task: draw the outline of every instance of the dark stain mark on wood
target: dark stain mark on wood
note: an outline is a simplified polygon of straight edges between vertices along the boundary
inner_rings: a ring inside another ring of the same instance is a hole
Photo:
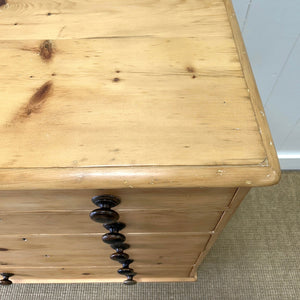
[[[15,26],[19,24],[18,23],[14,23]]]
[[[82,275],[92,275],[89,273],[82,273]]]
[[[5,0],[0,0],[0,7],[7,4],[7,1]]]
[[[2,262],[0,262],[0,265],[8,265],[8,263]]]
[[[56,73],[52,73],[51,76],[56,76]]]
[[[120,70],[116,70],[116,73],[120,73]]]
[[[47,100],[52,91],[53,87],[53,85],[52,81],[49,81],[45,83],[39,88],[37,90],[30,99],[28,103],[20,109],[13,119],[12,122],[13,123],[17,121],[21,121],[27,118],[34,113],[38,113],[42,108],[42,107]]]
[[[47,99],[48,96],[51,90],[53,85],[52,81],[48,81],[40,87],[30,99],[29,103],[26,106],[24,111],[25,115],[29,116],[30,115],[39,111]]]
[[[113,82],[119,82],[120,80],[120,78],[117,78],[117,77],[113,79]]]
[[[50,16],[53,14],[50,12],[48,12],[47,15]]]
[[[48,61],[52,58],[53,54],[53,45],[51,41],[49,40],[45,40],[40,46],[40,55],[43,60]]]
[[[0,251],[8,251],[8,249],[6,248],[0,248]]]
[[[190,146],[184,146],[184,148],[190,148]]]
[[[186,68],[187,72],[192,73],[196,72],[195,71],[195,69],[193,67],[189,66]]]
[[[192,78],[195,79],[196,77],[196,75],[193,75]]]
[[[22,238],[23,241],[27,241],[27,238]]]

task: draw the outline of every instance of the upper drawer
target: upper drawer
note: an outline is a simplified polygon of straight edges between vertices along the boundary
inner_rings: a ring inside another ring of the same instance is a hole
[[[111,194],[120,197],[122,201],[118,209],[187,209],[200,209],[203,211],[209,211],[222,210],[228,206],[235,192],[236,188],[199,188],[195,189],[188,188],[184,189],[130,189],[108,190],[54,190],[22,191],[0,191],[0,211],[30,211],[65,210],[92,210],[96,208],[90,199],[94,196],[104,194]]]

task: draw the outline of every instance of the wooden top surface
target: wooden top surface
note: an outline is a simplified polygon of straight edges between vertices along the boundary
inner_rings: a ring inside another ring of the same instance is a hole
[[[217,167],[217,174],[234,172],[236,177],[245,170],[249,169],[248,179],[243,181],[245,185],[260,185],[271,184],[278,180],[279,172],[278,163],[259,97],[230,1],[217,0],[111,1],[94,0],[90,1],[9,0],[0,2],[0,58],[0,171],[2,188],[29,188],[32,184],[32,175],[39,179],[42,172],[48,179],[39,184],[39,188],[47,188],[50,180],[74,180],[74,168],[77,176],[94,176],[99,179],[105,177],[117,183],[127,181],[126,173],[135,171],[135,177],[143,170],[135,186],[148,186],[150,177],[159,186],[173,186],[170,182],[184,170],[190,174],[198,174],[196,179],[187,174],[181,180],[190,186],[208,185],[213,178],[206,177],[205,172]],[[232,177],[225,177],[218,185],[243,185]],[[90,187],[87,180],[80,188]],[[264,179],[260,178],[262,167]],[[120,179],[120,171],[125,177]]]

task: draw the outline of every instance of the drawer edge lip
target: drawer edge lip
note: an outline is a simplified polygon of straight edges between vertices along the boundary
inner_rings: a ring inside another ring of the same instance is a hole
[[[10,169],[0,168],[0,190],[43,190],[96,189],[123,189],[146,188],[150,189],[159,188],[216,188],[266,186],[276,184],[280,179],[280,168],[262,165],[220,166],[146,166],[132,167],[128,166],[122,167],[104,167],[82,168],[38,168]]]

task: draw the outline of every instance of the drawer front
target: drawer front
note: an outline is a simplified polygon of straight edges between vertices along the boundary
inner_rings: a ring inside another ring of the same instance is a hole
[[[123,200],[118,207],[120,209],[187,209],[200,209],[203,211],[222,210],[228,206],[236,190],[235,188],[214,188],[188,189],[137,189],[103,190],[54,190],[32,191],[0,191],[0,211],[30,211],[65,210],[92,210],[96,206],[90,201],[93,196],[104,194],[110,194],[118,196]]]
[[[116,271],[120,266],[117,262],[113,261],[109,258],[111,254],[115,252],[109,245],[103,243],[100,235],[53,235],[49,236],[45,235],[43,236],[29,236],[25,239],[20,236],[4,236],[0,237],[1,249],[1,258],[0,265],[12,266],[45,267],[72,266],[109,266]],[[206,235],[192,234],[188,235],[184,234],[127,234],[126,241],[131,247],[125,251],[128,254],[135,260],[133,266],[146,265],[159,266],[170,265],[174,266],[183,265],[192,265],[196,260],[200,251],[204,249],[210,236]]]
[[[87,282],[123,282],[125,278],[119,275],[114,268],[108,267],[94,267],[84,266],[80,267],[38,268],[32,268],[28,267],[22,268],[6,266],[0,267],[0,271],[3,272],[13,273],[15,275],[10,278],[13,283],[71,283],[78,282],[82,283]],[[162,267],[158,266],[136,266],[134,270],[138,273],[133,279],[139,282],[160,281],[193,281],[196,279],[189,276],[191,270],[191,266],[166,266]]]
[[[0,214],[0,222],[1,230],[0,235],[23,234],[69,234],[106,233],[107,231],[103,226],[92,221],[89,216],[89,211],[72,211],[68,212],[53,212],[31,213],[13,213]],[[120,216],[120,220],[126,224],[126,228],[122,232],[140,233],[147,232],[208,232],[213,231],[216,225],[221,218],[222,212],[212,212],[204,213],[201,211],[185,211],[177,210],[173,211],[165,210],[118,210]]]

